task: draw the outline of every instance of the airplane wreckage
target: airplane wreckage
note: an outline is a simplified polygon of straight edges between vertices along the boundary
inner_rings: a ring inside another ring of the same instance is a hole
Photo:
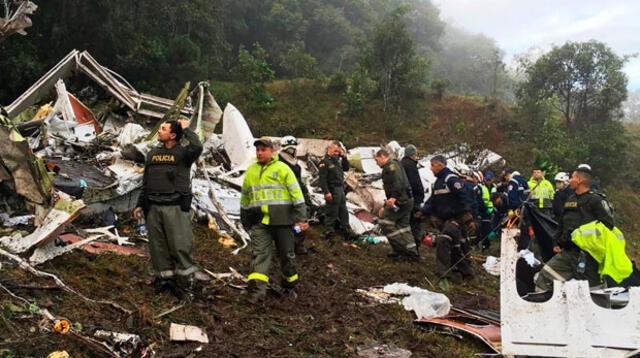
[[[188,83],[174,101],[139,92],[121,76],[98,63],[88,52],[73,50],[10,105],[3,109],[0,118],[0,138],[5,144],[0,147],[0,246],[0,255],[16,261],[36,274],[45,274],[33,267],[78,248],[95,253],[110,251],[118,254],[146,256],[146,251],[135,247],[144,237],[133,231],[121,233],[116,229],[118,215],[130,215],[140,192],[145,155],[156,142],[158,125],[167,119],[190,118],[190,127],[199,135],[205,147],[199,163],[192,168],[194,198],[192,208],[195,219],[208,224],[235,254],[247,246],[250,237],[240,224],[240,190],[245,170],[255,157],[253,134],[241,112],[229,102],[222,111],[212,94],[208,83],[202,81],[190,92]],[[607,336],[598,341],[577,343],[581,333],[567,334],[581,320],[610,322],[597,307],[585,313],[588,317],[571,316],[564,302],[570,296],[581,302],[590,299],[581,285],[564,284],[552,298],[563,303],[556,305],[525,302],[515,291],[515,248],[504,241],[514,233],[507,232],[503,235],[502,296],[502,338],[500,338],[500,319],[454,309],[443,317],[418,317],[417,323],[443,326],[463,330],[481,339],[498,353],[503,349],[510,354],[552,355],[559,353],[601,356],[614,352],[621,357],[640,346],[637,330],[637,311],[638,299],[636,289],[630,292],[635,301],[618,314],[632,333],[630,337]],[[376,146],[351,148],[347,156],[352,168],[346,176],[349,223],[355,234],[384,240],[376,223],[375,214],[385,200],[379,168],[372,157],[378,149],[385,148],[396,158],[403,157],[403,149],[396,141]],[[332,140],[300,138],[297,152],[303,179],[309,187],[312,204],[320,209],[325,202],[318,186],[318,164]],[[455,152],[442,153],[449,159],[451,167],[467,166],[479,170],[504,165],[504,158],[490,150],[470,151],[463,148]],[[428,198],[435,178],[429,168],[430,155],[419,159],[421,178]],[[541,311],[552,330],[532,335]],[[313,211],[316,223],[321,219],[322,209]],[[615,327],[602,323],[602,328],[616,331]],[[481,326],[467,322],[484,322]]]

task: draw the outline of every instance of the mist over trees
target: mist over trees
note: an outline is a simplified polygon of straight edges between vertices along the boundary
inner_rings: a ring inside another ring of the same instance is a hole
[[[410,51],[403,66],[419,68],[396,84],[411,88],[408,92],[419,95],[427,89],[431,78],[447,78],[451,83],[450,90],[461,93],[508,98],[507,83],[502,62],[502,54],[493,41],[481,35],[473,35],[449,28],[440,17],[438,8],[428,0],[250,0],[242,1],[220,0],[131,1],[119,0],[51,0],[38,2],[40,9],[32,16],[33,24],[28,37],[14,36],[0,44],[0,103],[8,104],[48,69],[72,49],[86,49],[104,64],[124,76],[139,90],[171,97],[188,80],[209,79],[227,81],[235,80],[234,70],[242,60],[242,49],[251,50],[257,45],[264,50],[265,58],[276,79],[291,78],[306,78],[317,79],[339,73],[351,74],[364,66],[378,83],[380,97],[388,95],[390,83],[380,82],[379,71],[370,55],[375,52],[375,41],[381,41],[381,27],[388,26],[390,17],[395,15],[407,36],[401,46]],[[407,80],[414,82],[405,86]]]

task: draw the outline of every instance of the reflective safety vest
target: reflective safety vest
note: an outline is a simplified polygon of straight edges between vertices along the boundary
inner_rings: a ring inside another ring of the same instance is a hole
[[[531,191],[531,198],[537,203],[539,208],[548,208],[552,207],[552,201],[554,197],[555,190],[552,184],[547,180],[543,178],[540,182],[536,181],[535,179],[531,178],[528,183],[529,187]]]
[[[581,226],[572,232],[571,239],[580,249],[589,253],[599,263],[599,269],[598,271],[601,276],[607,275],[619,283],[626,279],[633,271],[632,263],[626,254],[625,249],[625,240],[621,231],[615,226],[612,231],[599,221],[593,221]]]
[[[490,198],[490,194],[489,190],[486,185],[482,184],[479,184],[479,185],[482,191],[482,198],[485,205],[487,209],[493,209],[494,206]]]
[[[241,201],[241,207],[244,211],[259,208],[262,214],[262,223],[266,225],[291,225],[297,221],[306,221],[306,212],[305,203],[302,191],[293,171],[284,163],[278,160],[276,155],[268,164],[255,163],[249,166],[246,172],[242,188]],[[296,211],[293,207],[300,204],[303,206],[300,217],[296,217]]]

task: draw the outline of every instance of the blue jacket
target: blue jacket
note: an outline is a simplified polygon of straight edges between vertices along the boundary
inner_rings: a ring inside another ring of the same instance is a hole
[[[527,200],[530,190],[526,180],[522,176],[518,175],[512,175],[507,187],[508,209],[514,210],[520,207],[523,202]]]
[[[422,209],[423,214],[437,216],[443,220],[447,220],[461,215],[467,213],[471,213],[472,199],[459,177],[448,168],[445,168],[436,175],[436,181],[433,186],[432,194]]]

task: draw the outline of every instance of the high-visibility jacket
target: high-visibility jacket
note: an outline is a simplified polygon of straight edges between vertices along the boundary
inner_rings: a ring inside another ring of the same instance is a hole
[[[266,225],[291,225],[297,222],[306,222],[306,209],[305,202],[301,188],[292,170],[284,163],[278,160],[276,155],[270,162],[263,164],[256,162],[249,166],[246,172],[242,188],[241,201],[241,214],[243,225],[252,225],[258,222],[247,223],[249,217],[259,213],[262,217],[259,221]]]
[[[489,190],[485,184],[480,183],[479,185],[482,191],[482,199],[486,208],[488,212],[486,213],[488,214],[492,213],[494,209],[494,207],[493,203],[490,198],[490,194]]]
[[[531,178],[528,183],[529,187],[531,191],[531,199],[536,203],[539,208],[552,208],[552,201],[554,197],[555,189],[553,185],[547,180],[543,178],[539,183],[536,179]]]
[[[593,221],[581,226],[572,232],[571,240],[581,249],[589,253],[599,263],[599,269],[598,271],[601,276],[607,275],[619,283],[626,279],[633,271],[632,263],[626,254],[625,249],[625,240],[621,231],[616,226],[611,230],[601,222],[597,221]]]

